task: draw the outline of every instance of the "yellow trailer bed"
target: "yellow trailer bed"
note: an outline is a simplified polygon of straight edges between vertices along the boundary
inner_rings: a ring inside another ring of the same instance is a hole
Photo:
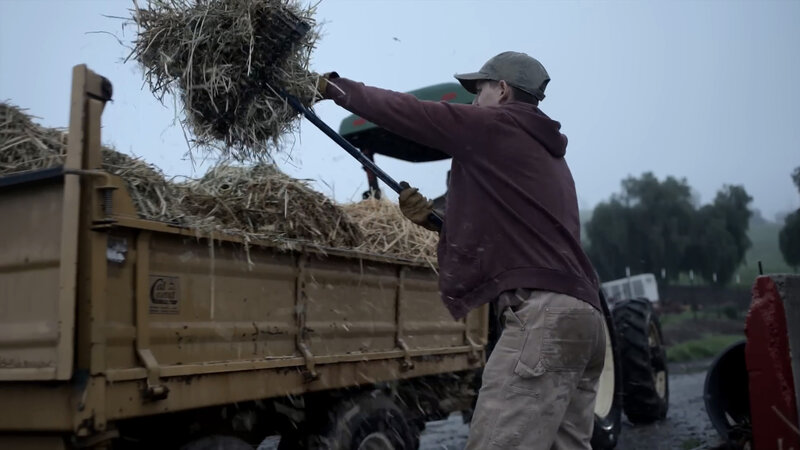
[[[125,435],[125,421],[149,417],[168,422],[176,413],[271,399],[295,398],[311,392],[341,392],[342,388],[389,386],[401,391],[403,380],[471,372],[482,366],[487,335],[487,308],[475,311],[465,320],[453,321],[439,299],[435,272],[421,264],[351,251],[296,246],[292,251],[266,242],[245,245],[235,237],[208,234],[139,218],[122,179],[100,171],[100,116],[111,93],[111,83],[82,66],[74,67],[67,162],[64,166],[0,178],[0,403],[0,445],[49,444],[56,447],[105,444]]]

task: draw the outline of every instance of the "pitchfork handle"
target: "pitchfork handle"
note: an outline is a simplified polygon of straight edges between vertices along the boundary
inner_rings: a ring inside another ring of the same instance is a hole
[[[323,121],[311,110],[305,106],[294,96],[284,92],[281,93],[291,106],[304,115],[308,120],[329,137],[363,165],[365,169],[373,173],[395,192],[399,194],[404,188],[395,180],[372,161],[358,149],[331,128]],[[443,220],[436,212],[432,212],[428,218],[431,223],[441,229],[443,224]]]

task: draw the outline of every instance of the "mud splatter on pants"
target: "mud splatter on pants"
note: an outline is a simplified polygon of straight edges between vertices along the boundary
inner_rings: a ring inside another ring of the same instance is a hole
[[[471,425],[467,450],[501,449],[590,449],[594,415],[593,411],[598,381],[603,368],[605,351],[604,321],[602,315],[587,303],[563,294],[519,289],[514,293],[503,294],[497,302],[505,325],[500,338],[490,356],[483,373],[483,379]]]

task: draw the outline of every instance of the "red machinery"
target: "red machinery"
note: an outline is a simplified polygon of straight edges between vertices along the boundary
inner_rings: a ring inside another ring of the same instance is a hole
[[[706,408],[713,425],[725,440],[742,448],[794,450],[800,449],[800,424],[798,420],[800,397],[797,388],[800,384],[800,275],[770,275],[757,277],[752,290],[753,299],[746,321],[746,341],[735,344],[720,354],[709,369],[705,389]]]

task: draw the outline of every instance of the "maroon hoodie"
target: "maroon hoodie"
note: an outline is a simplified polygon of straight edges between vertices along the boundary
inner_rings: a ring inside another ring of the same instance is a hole
[[[412,95],[375,88],[343,78],[333,78],[325,95],[344,108],[396,134],[453,156],[444,223],[438,248],[439,282],[442,300],[455,318],[462,318],[472,309],[495,299],[506,290],[525,288],[562,293],[584,300],[599,310],[598,283],[592,265],[580,246],[580,227],[574,182],[564,157],[568,138],[560,133],[560,125],[531,104],[515,102],[489,107],[418,100]]]

